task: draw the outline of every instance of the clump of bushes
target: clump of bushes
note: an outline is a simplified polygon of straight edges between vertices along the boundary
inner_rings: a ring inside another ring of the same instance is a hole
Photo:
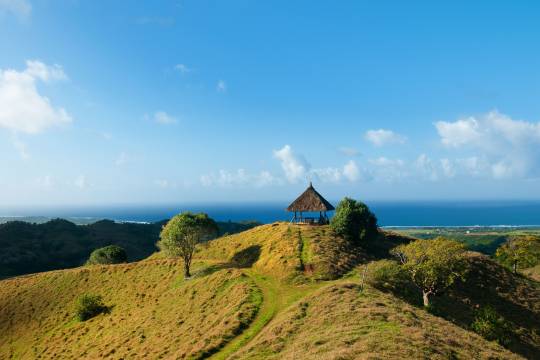
[[[75,308],[75,317],[80,321],[85,321],[98,315],[102,313],[108,313],[109,309],[103,302],[101,296],[88,294],[84,294],[77,298]]]
[[[395,261],[385,259],[370,263],[367,268],[365,276],[366,283],[373,287],[383,291],[388,291],[400,298],[412,303],[417,303],[418,301],[416,294],[417,289],[411,281],[401,265]]]
[[[105,264],[114,264],[123,263],[127,262],[127,256],[126,252],[122,247],[115,245],[111,245],[105,247],[94,250],[91,254],[86,264],[88,265]]]
[[[491,341],[495,341],[504,346],[508,346],[510,344],[512,331],[510,323],[497,313],[493,307],[488,305],[481,308],[476,311],[474,320],[471,325],[471,329],[486,339]]]
[[[354,243],[360,243],[376,239],[378,235],[377,218],[370,210],[366,204],[346,197],[337,206],[335,213],[330,222],[330,226],[335,233]]]

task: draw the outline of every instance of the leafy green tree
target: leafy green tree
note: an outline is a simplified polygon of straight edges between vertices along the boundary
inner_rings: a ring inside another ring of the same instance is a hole
[[[114,245],[110,245],[105,247],[94,250],[91,254],[86,264],[88,265],[103,264],[115,264],[127,262],[127,256],[126,252],[122,247]]]
[[[109,307],[105,306],[102,300],[102,297],[98,295],[84,294],[77,298],[75,308],[75,314],[76,318],[80,321],[85,321],[102,313],[105,313],[109,311]]]
[[[370,210],[367,205],[359,201],[345,197],[337,206],[335,213],[330,222],[330,225],[334,232],[353,242],[362,242],[376,239],[378,233],[377,220],[375,215]]]
[[[199,242],[207,241],[215,237],[218,232],[218,228],[215,222],[204,213],[194,214],[190,212],[185,212],[175,216],[163,227],[160,236],[160,240],[157,245],[162,250],[171,257],[182,257],[184,264],[184,273],[185,277],[191,277],[190,268],[196,246]]]
[[[408,273],[411,280],[422,292],[424,307],[430,307],[430,297],[441,292],[453,284],[459,278],[464,279],[467,269],[467,263],[464,256],[465,250],[464,245],[455,241],[449,240],[440,237],[432,240],[417,240],[405,245],[400,245],[392,250],[392,254],[398,257],[405,271]]]
[[[496,259],[504,265],[512,268],[514,273],[518,273],[518,269],[522,269],[534,266],[540,263],[540,238],[533,236],[515,236],[510,238],[507,242],[501,245],[496,252]]]

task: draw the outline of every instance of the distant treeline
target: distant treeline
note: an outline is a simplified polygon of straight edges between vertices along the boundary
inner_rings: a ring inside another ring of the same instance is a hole
[[[157,250],[155,245],[158,240],[161,229],[167,220],[149,224],[127,223],[118,223],[108,220],[103,220],[87,225],[76,225],[69,221],[61,219],[55,219],[45,223],[37,224],[20,221],[14,221],[0,224],[0,278],[51,270],[68,268],[80,266],[86,261],[93,250],[109,245],[118,245],[126,250],[129,261],[137,261],[147,257]],[[220,235],[236,233],[257,226],[257,222],[236,223],[232,222],[218,222]]]

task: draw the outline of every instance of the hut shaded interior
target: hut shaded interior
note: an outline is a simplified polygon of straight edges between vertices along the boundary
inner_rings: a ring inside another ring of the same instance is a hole
[[[335,210],[334,206],[315,190],[311,182],[310,183],[309,187],[295,200],[288,206],[287,211],[295,213],[291,221],[292,222],[303,224],[327,224],[328,220],[327,211]],[[305,212],[319,212],[319,217],[304,216]]]

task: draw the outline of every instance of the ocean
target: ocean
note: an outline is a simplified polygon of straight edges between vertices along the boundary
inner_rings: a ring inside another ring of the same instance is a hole
[[[376,215],[380,226],[399,226],[403,227],[426,226],[540,226],[540,201],[425,201],[421,202],[405,201],[398,202],[384,201],[365,202]],[[270,203],[233,203],[205,204],[201,203],[157,205],[131,205],[68,207],[0,207],[0,218],[25,217],[65,218],[86,220],[99,219],[108,219],[118,221],[141,222],[153,222],[169,218],[175,214],[183,211],[206,212],[213,218],[220,221],[241,221],[254,220],[264,223],[270,223],[275,221],[290,220],[291,216],[285,210],[288,202],[274,202]]]

